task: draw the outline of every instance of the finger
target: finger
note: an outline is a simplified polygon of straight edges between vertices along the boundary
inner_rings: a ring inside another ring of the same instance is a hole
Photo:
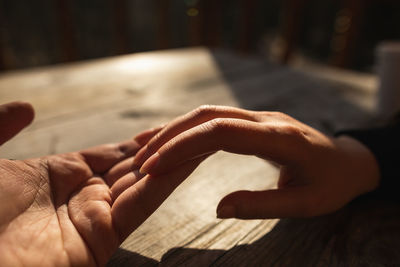
[[[165,144],[143,164],[140,171],[143,173],[149,173],[154,175],[163,173],[187,160],[195,158],[204,154],[221,150],[240,154],[255,155],[275,162],[282,165],[294,162],[303,156],[304,151],[302,135],[298,136],[291,131],[284,130],[284,126],[277,126],[275,122],[271,125],[244,120],[236,119],[215,119],[195,127],[177,136]]]
[[[129,157],[120,162],[116,164],[107,171],[103,177],[106,182],[110,187],[121,177],[122,177],[128,173],[139,169],[139,168],[134,165],[133,164],[133,157]]]
[[[135,158],[134,163],[139,166],[141,165],[165,143],[174,137],[187,130],[206,122],[216,118],[236,118],[245,120],[256,121],[256,117],[255,112],[232,107],[220,106],[202,106],[180,117],[179,117],[170,123],[150,140],[147,145],[142,148],[137,154]]]
[[[310,191],[308,187],[298,187],[294,188],[262,191],[239,191],[231,193],[223,198],[218,205],[217,210],[217,217],[220,218],[258,219],[279,218],[296,217],[306,217],[313,216],[316,211],[315,207],[319,204],[312,202]]]
[[[186,163],[170,173],[157,177],[148,175],[121,193],[115,201],[112,207],[112,214],[116,230],[119,234],[121,242],[134,230],[150,216],[184,179],[190,175],[193,171],[206,157],[203,157]]]
[[[31,104],[23,102],[12,102],[6,104],[0,105],[0,145],[4,143],[9,140],[24,128],[31,123],[34,117],[34,110]]]
[[[138,182],[138,181],[144,177],[144,175],[140,174],[138,170],[136,170],[126,174],[117,180],[111,187],[111,193],[112,201],[114,202],[118,197],[118,196],[131,186]]]
[[[134,139],[137,142],[142,146],[143,146],[155,135],[162,130],[165,126],[166,125],[161,125],[163,126],[156,127],[142,132],[135,136]]]
[[[140,146],[137,142],[133,140],[127,141],[115,144],[110,144],[102,145],[90,148],[79,152],[84,158],[86,162],[90,167],[94,173],[101,174],[108,170],[117,163],[129,157],[132,157],[139,150]]]

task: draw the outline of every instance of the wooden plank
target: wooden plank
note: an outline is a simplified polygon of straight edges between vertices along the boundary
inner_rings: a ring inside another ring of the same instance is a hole
[[[354,74],[330,75],[336,71],[321,70],[325,78],[320,78],[315,70],[305,73],[273,65],[256,58],[245,58],[221,51],[210,52],[204,49],[191,49],[139,54],[29,71],[10,72],[0,75],[0,97],[3,102],[19,99],[31,101],[37,109],[37,121],[14,140],[0,148],[1,157],[24,158],[69,151],[106,142],[113,142],[130,137],[141,130],[160,124],[201,104],[209,103],[258,108],[273,108],[294,114],[323,129],[325,124],[335,121],[357,123],[369,116],[374,95],[371,85],[375,81],[373,77],[358,76]],[[380,200],[359,200],[334,214],[310,219],[258,220],[248,221],[215,219],[215,209],[220,199],[230,192],[243,189],[258,190],[275,187],[279,170],[259,158],[236,155],[220,152],[203,163],[169,198],[156,212],[127,239],[109,262],[108,266],[156,265],[160,263],[166,266],[188,265],[261,266],[283,265],[320,266],[356,266],[363,263],[388,264],[400,262],[396,248],[400,245],[399,206]],[[334,76],[346,78],[334,80]]]
[[[166,265],[185,264],[190,256],[185,253],[181,256],[181,251],[175,251],[174,247],[180,247],[202,249],[212,249],[231,248],[245,236],[248,230],[253,228],[260,221],[246,221],[230,220],[222,221],[215,218],[215,208],[220,199],[229,192],[241,189],[253,190],[263,188],[269,188],[274,186],[278,172],[264,161],[253,157],[243,157],[226,153],[219,153],[208,160],[197,169],[190,178],[183,183],[158,210],[138,229],[128,239],[121,247],[157,261],[164,260]],[[264,173],[264,175],[256,175],[256,173]]]
[[[31,71],[21,71],[11,72],[0,75],[0,98],[2,102],[17,100],[31,101],[37,107],[37,120],[47,119],[64,114],[75,112],[117,102],[129,96],[133,99],[137,99],[142,94],[152,94],[152,92],[161,92],[165,94],[164,90],[169,90],[169,83],[176,80],[173,85],[179,86],[199,77],[193,74],[201,72],[201,75],[206,76],[211,74],[215,76],[218,74],[211,58],[203,48],[202,49],[149,54],[144,53],[128,56],[117,57],[110,60],[95,60],[82,63],[63,65],[56,67],[39,68]],[[159,88],[163,84],[163,88]]]
[[[68,151],[81,148],[98,143],[118,141],[122,138],[128,138],[140,131],[167,121],[204,103],[216,103],[235,105],[234,100],[229,95],[229,90],[222,82],[218,82],[219,76],[212,61],[205,50],[199,49],[185,52],[191,55],[191,59],[184,57],[174,58],[182,52],[162,53],[158,56],[144,54],[117,58],[109,61],[103,60],[82,64],[75,64],[53,68],[42,68],[34,71],[22,72],[13,72],[2,75],[0,79],[0,99],[5,102],[16,100],[23,100],[31,102],[36,110],[36,118],[34,123],[22,134],[2,147],[1,154],[6,157],[15,158],[38,156],[50,153]],[[195,91],[186,96],[187,84],[194,83],[203,77],[207,79],[214,79],[220,93],[215,97],[209,94],[210,90],[199,90],[201,96]],[[111,134],[109,129],[122,129]],[[27,152],[26,147],[32,148]],[[176,67],[171,70],[170,65]]]

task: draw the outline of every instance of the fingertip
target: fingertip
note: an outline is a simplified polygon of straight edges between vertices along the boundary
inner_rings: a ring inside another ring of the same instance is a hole
[[[13,102],[0,105],[0,127],[1,131],[0,138],[0,145],[10,139],[14,136],[24,128],[31,123],[34,118],[34,110],[31,104],[26,102],[18,101]]]
[[[22,101],[18,101],[17,104],[23,112],[24,113],[27,120],[31,121],[33,120],[35,115],[35,111],[31,103]]]
[[[232,218],[237,218],[240,207],[238,207],[241,201],[241,197],[240,196],[247,192],[245,190],[233,192],[223,197],[220,201],[218,205],[216,210],[217,216],[217,218],[223,219]]]
[[[143,146],[144,145],[148,143],[153,137],[154,136],[164,128],[166,124],[165,124],[146,130],[136,135],[133,139],[141,145]]]
[[[217,218],[224,219],[230,218],[234,218],[236,215],[236,209],[234,206],[230,205],[219,205],[219,207],[217,209]]]
[[[150,129],[145,131],[144,131],[136,135],[133,139],[137,142],[142,145],[146,144],[150,136],[152,135],[153,131],[154,130]]]
[[[218,205],[217,211],[227,206],[234,206],[234,217],[240,219],[267,219],[276,218],[299,217],[311,217],[314,213],[308,211],[312,208],[307,201],[307,197],[309,194],[309,188],[305,187],[295,187],[297,188],[281,189],[271,189],[263,191],[249,191],[245,190],[233,192],[223,198]]]
[[[160,154],[157,152],[145,161],[140,169],[140,173],[144,174],[148,174],[150,173],[154,174],[157,170],[160,160]]]
[[[30,103],[22,101],[13,101],[15,102],[8,103],[3,105],[3,112],[12,118],[13,118],[26,125],[32,122],[34,118],[35,114],[34,108],[33,107]]]

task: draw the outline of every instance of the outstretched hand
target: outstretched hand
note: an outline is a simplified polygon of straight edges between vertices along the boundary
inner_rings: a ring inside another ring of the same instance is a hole
[[[76,152],[25,160],[16,160],[0,159],[0,251],[2,262],[5,266],[87,266],[104,265],[115,250],[127,236],[151,215],[185,177],[189,175],[201,162],[202,158],[187,162],[168,174],[159,177],[141,176],[132,163],[134,156],[141,146],[140,142],[146,143],[158,130],[143,133],[138,141],[131,140],[116,144],[103,145]],[[33,118],[33,108],[27,103],[15,102],[0,106],[0,144],[4,143],[31,122]]]
[[[281,167],[278,189],[259,191],[240,191],[231,193],[222,199],[217,208],[217,216],[221,218],[239,218],[248,219],[255,218],[300,217],[314,216],[332,212],[340,208],[359,195],[373,190],[379,185],[379,172],[375,158],[367,148],[357,141],[349,137],[331,138],[283,113],[275,112],[258,112],[229,107],[213,106],[203,106],[172,121],[153,137],[148,142],[137,154],[134,160],[135,165],[141,166],[141,172],[155,176],[164,174],[192,160],[207,156],[219,150],[257,156],[277,164]],[[140,141],[148,132],[135,138]]]

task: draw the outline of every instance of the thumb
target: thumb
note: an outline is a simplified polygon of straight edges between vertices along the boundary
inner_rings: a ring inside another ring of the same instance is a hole
[[[0,145],[4,143],[9,140],[24,128],[31,123],[34,117],[34,110],[30,103],[23,102],[12,102],[6,104],[0,105]]]
[[[217,218],[257,219],[279,218],[296,217],[306,217],[313,216],[314,207],[318,205],[318,203],[314,203],[312,196],[308,191],[309,188],[304,186],[281,189],[277,189],[262,191],[237,191],[229,194],[222,199],[218,205],[217,210]]]

